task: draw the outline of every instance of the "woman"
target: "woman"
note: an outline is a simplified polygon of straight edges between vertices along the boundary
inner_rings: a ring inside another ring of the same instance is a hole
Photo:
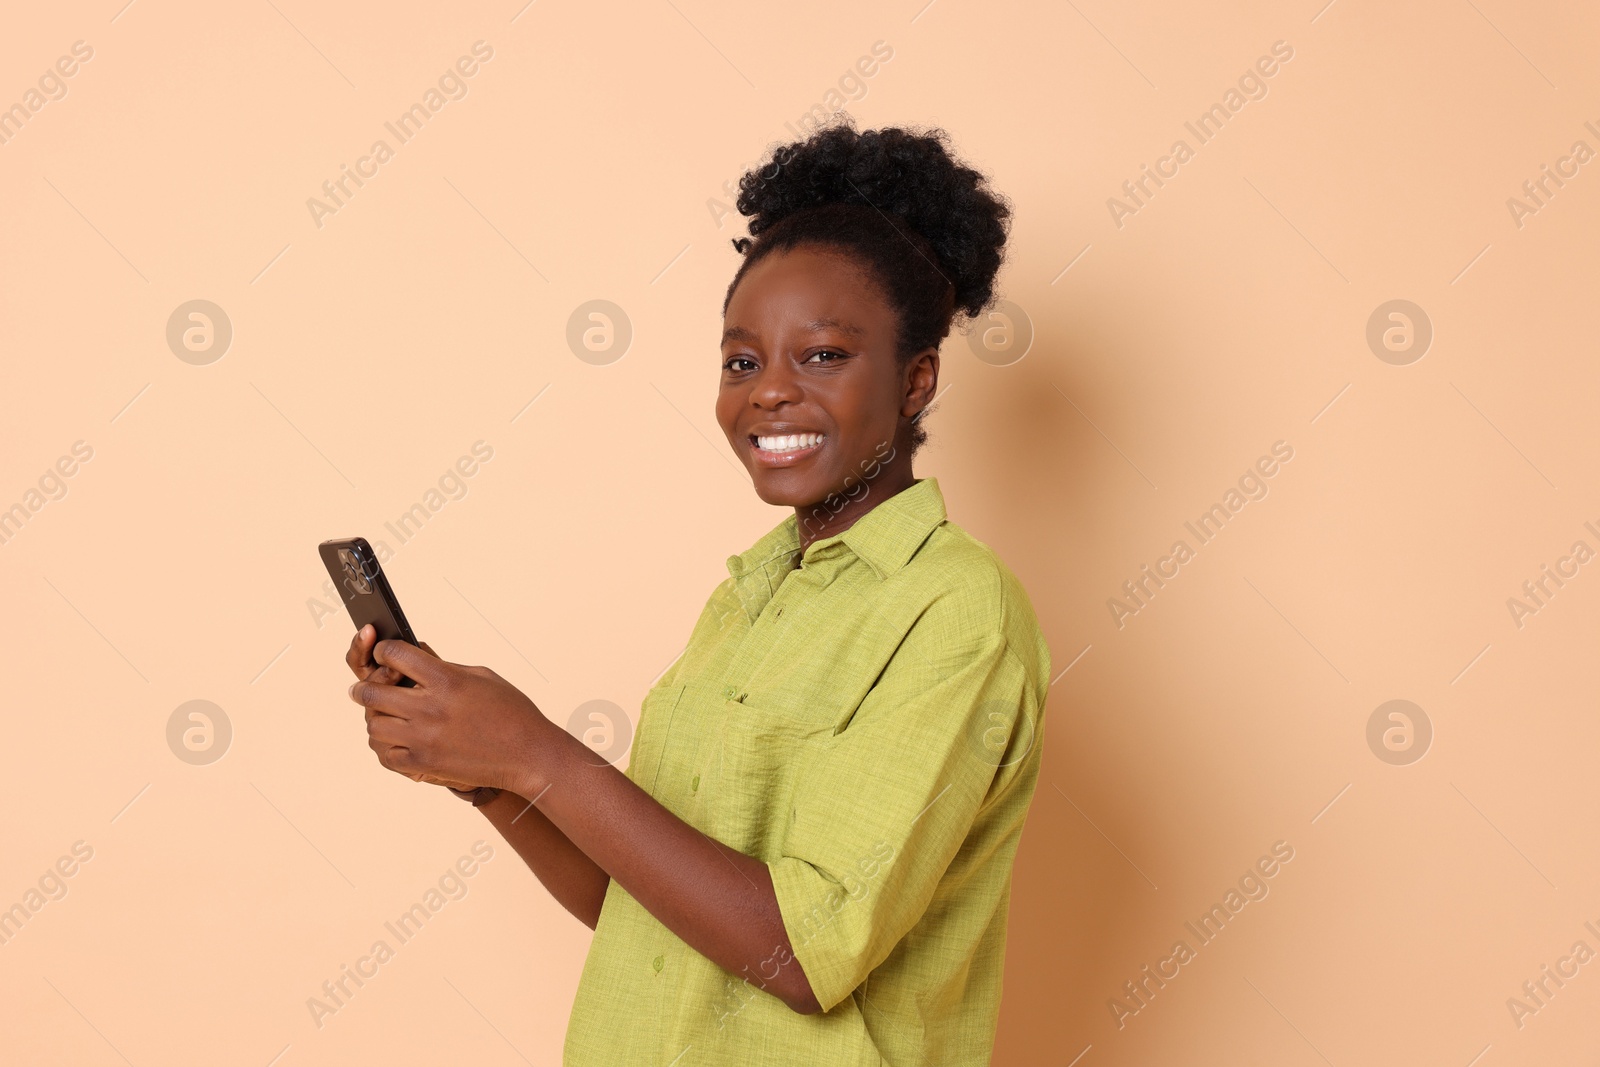
[[[762,500],[794,511],[727,565],[730,576],[712,592],[682,656],[647,694],[625,774],[606,764],[489,669],[447,663],[425,650],[358,632],[347,656],[381,765],[472,799],[557,899],[595,932],[566,1035],[566,1064],[900,1065],[989,1063],[999,1005],[1012,861],[1037,778],[1050,657],[1026,593],[990,549],[947,520],[937,480],[912,476],[912,456],[927,437],[919,421],[936,392],[940,345],[958,312],[974,318],[991,304],[1011,211],[977,172],[951,159],[942,132],[856,131],[848,118],[776,153],[770,166],[743,176],[738,204],[753,237],[733,242],[745,259],[727,291],[717,418]]]

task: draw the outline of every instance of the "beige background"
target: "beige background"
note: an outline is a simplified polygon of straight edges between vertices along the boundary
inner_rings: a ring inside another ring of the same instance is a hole
[[[955,520],[997,549],[1030,589],[1054,655],[1043,776],[1017,862],[997,1064],[1548,1064],[1586,1062],[1600,1047],[1600,962],[1584,966],[1519,1026],[1506,1002],[1582,942],[1600,952],[1595,765],[1600,564],[1588,563],[1519,627],[1506,602],[1580,540],[1600,550],[1594,305],[1600,162],[1589,162],[1520,227],[1506,201],[1600,128],[1600,13],[1591,5],[1476,0],[1249,4],[811,4],[759,11],[728,3],[206,4],[114,0],[8,8],[0,38],[0,106],[18,102],[77,40],[94,54],[0,149],[5,415],[0,421],[0,508],[18,503],[78,440],[94,453],[0,550],[8,697],[0,908],[21,902],[76,841],[94,853],[0,950],[5,1059],[19,1063],[555,1063],[588,938],[505,846],[320,1029],[306,1005],[491,828],[462,803],[379,769],[345,691],[346,620],[317,616],[319,539],[360,533],[396,548],[388,568],[418,630],[449,658],[493,665],[560,721],[591,699],[627,710],[677,654],[724,561],[783,516],[758,501],[713,420],[720,304],[743,227],[707,206],[812,106],[845,101],[862,125],[938,123],[1017,207],[1003,290],[1035,331],[1030,350],[982,359],[952,335],[921,475],[938,476]],[[1157,960],[1279,840],[1295,852],[1254,900],[1120,1028],[1107,1002]],[[1280,440],[1294,458],[1120,628],[1108,604]],[[1367,318],[1393,298],[1419,304],[1435,333],[1423,358],[1395,366],[1367,346]],[[592,365],[567,347],[568,316],[593,298],[624,308],[634,336],[621,360]],[[1368,717],[1394,698],[1415,702],[1435,733],[1423,759],[1395,766],[1367,745]],[[234,733],[223,759],[194,766],[168,748],[167,720],[187,700],[215,702]],[[234,336],[222,359],[194,366],[167,346],[168,317],[196,298],[222,307]],[[494,54],[408,144],[384,130],[480,39]],[[383,532],[480,439],[494,454],[404,547]],[[1280,40],[1294,54],[1206,145],[1184,130]],[[381,137],[395,155],[319,228],[305,202]],[[1181,137],[1195,155],[1119,228],[1106,202]],[[848,99],[826,95],[878,40],[894,52]]]

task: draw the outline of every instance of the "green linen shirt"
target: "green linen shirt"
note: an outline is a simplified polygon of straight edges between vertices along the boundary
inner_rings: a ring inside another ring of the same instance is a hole
[[[712,591],[683,654],[644,698],[626,774],[672,812],[709,836],[768,864],[787,937],[823,1012],[802,1016],[762,989],[789,960],[777,951],[753,969],[730,974],[682,941],[614,880],[610,883],[575,997],[563,1053],[569,1067],[776,1065],[851,1067],[989,1064],[998,1017],[1013,860],[1039,772],[1050,655],[1026,592],[989,547],[949,521],[936,479],[924,478],[876,505],[848,529],[799,549],[799,524],[792,514],[727,565],[730,577]]]

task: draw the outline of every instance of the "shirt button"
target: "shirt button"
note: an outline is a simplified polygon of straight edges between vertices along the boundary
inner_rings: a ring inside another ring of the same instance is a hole
[[[734,687],[730,685],[725,688],[723,692],[725,698],[730,699],[734,697],[736,691]]]

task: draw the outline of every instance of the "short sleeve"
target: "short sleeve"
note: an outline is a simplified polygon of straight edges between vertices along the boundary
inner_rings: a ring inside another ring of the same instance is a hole
[[[769,864],[779,908],[792,947],[824,1012],[848,997],[922,918],[941,880],[981,812],[1038,771],[1031,724],[1039,723],[1043,697],[996,625],[981,625],[966,611],[939,617],[924,616],[909,633],[849,724],[810,765],[795,787],[793,821],[778,859]]]

